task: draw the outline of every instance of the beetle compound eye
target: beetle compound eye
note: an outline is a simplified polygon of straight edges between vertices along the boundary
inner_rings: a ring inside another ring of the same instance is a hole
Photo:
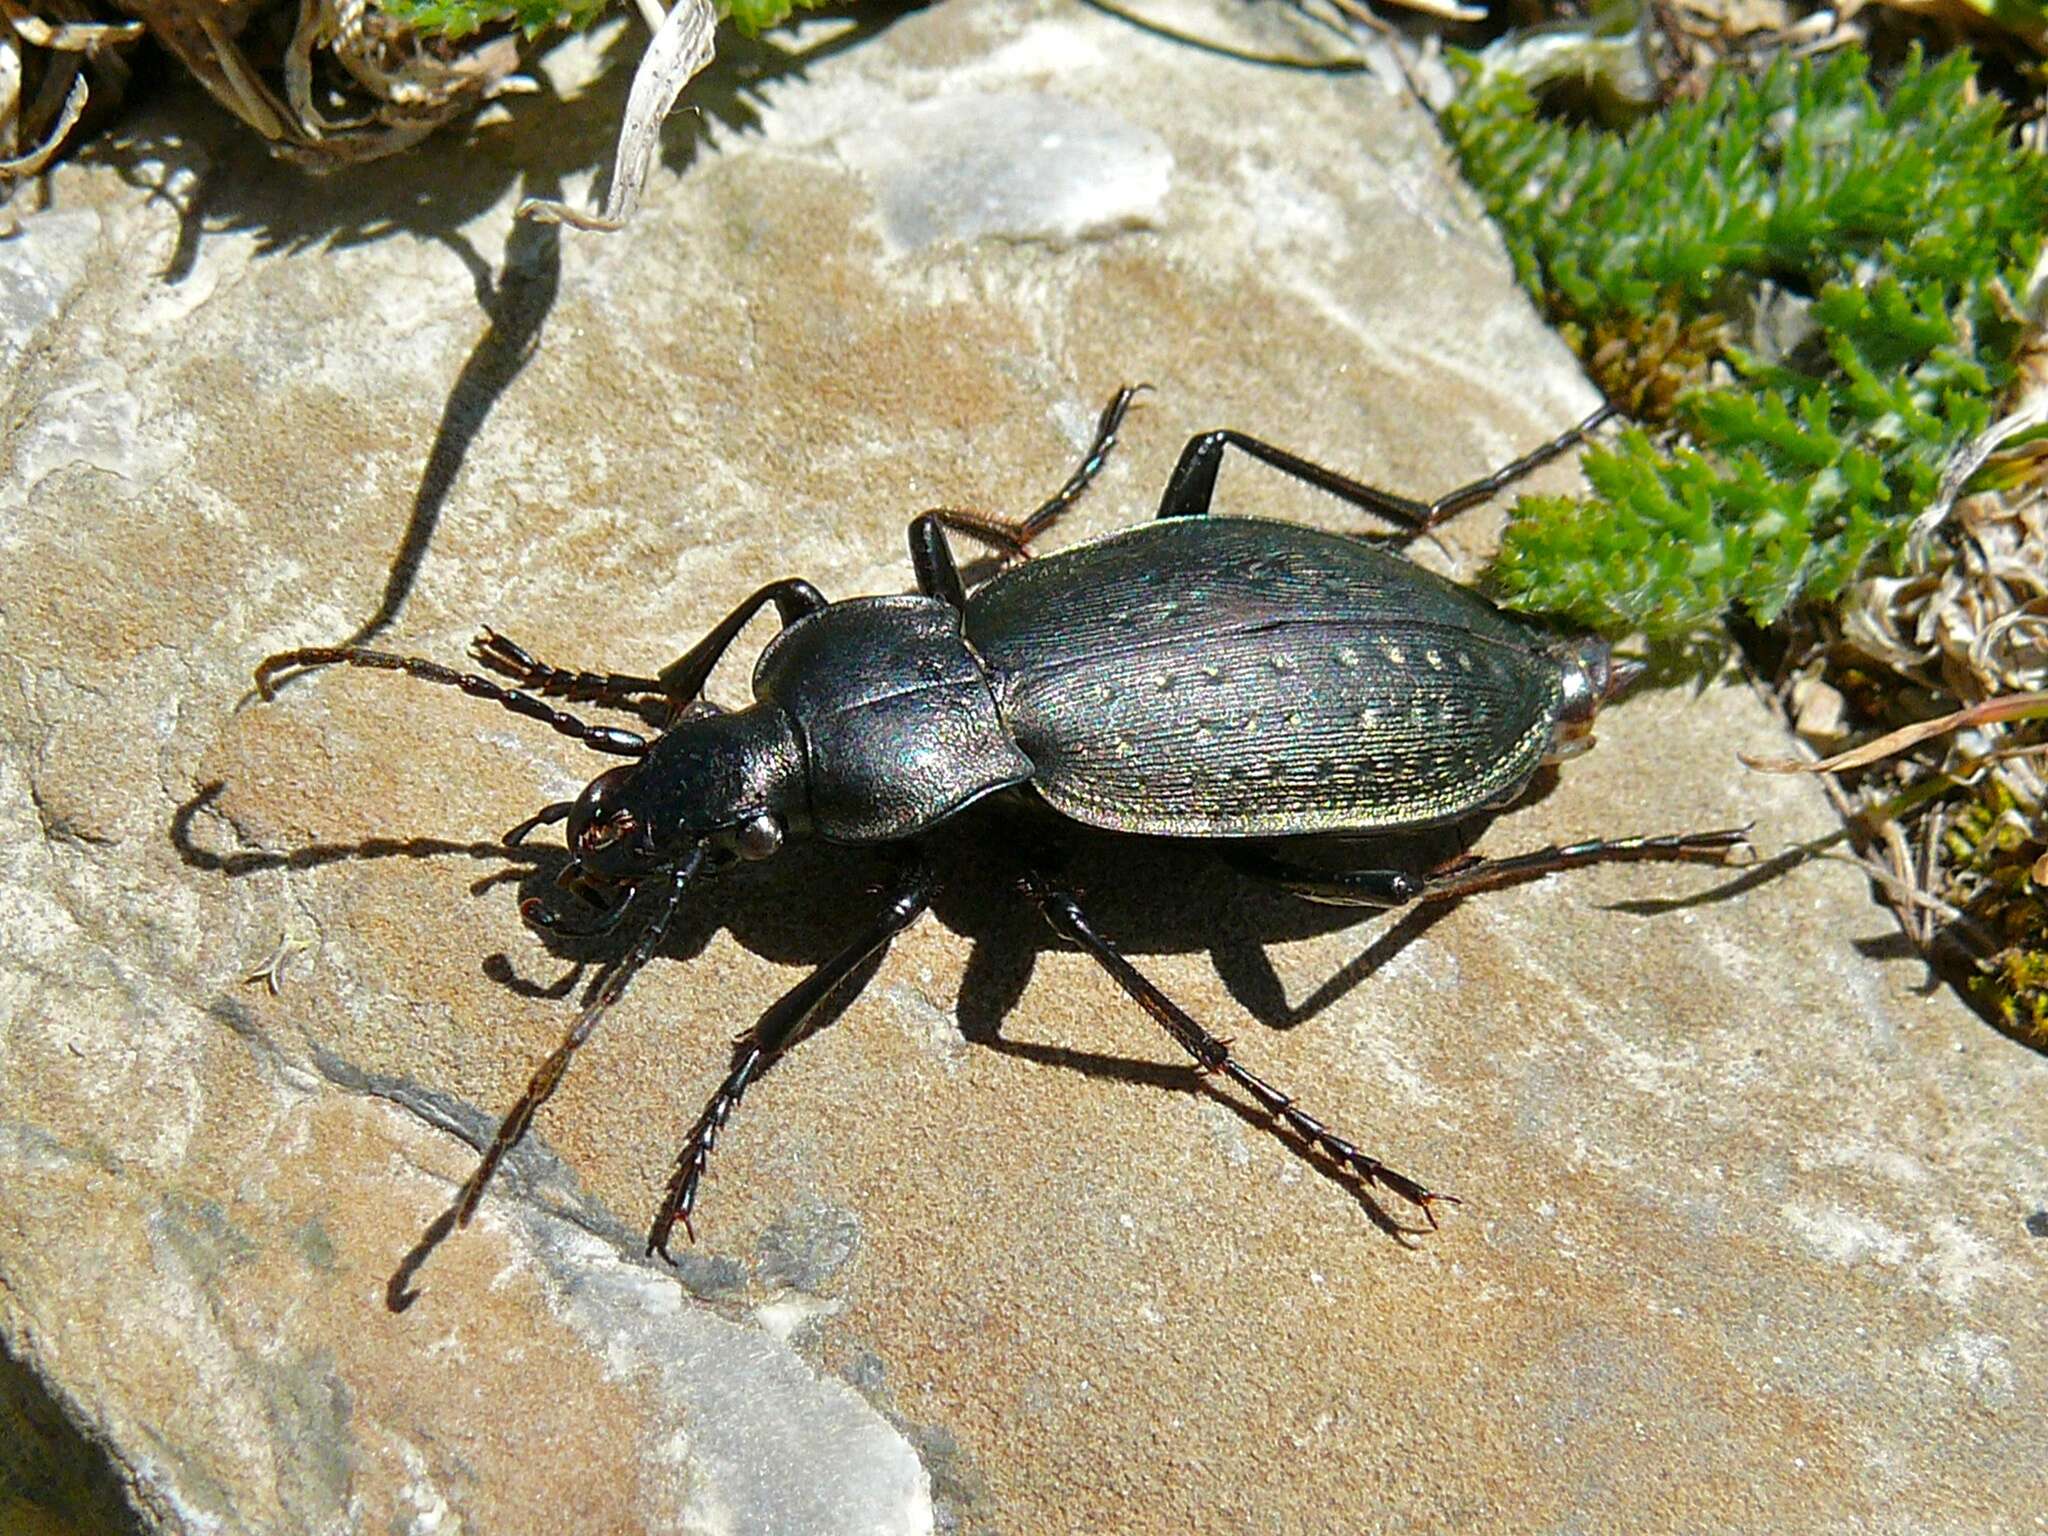
[[[779,852],[783,844],[784,832],[781,823],[772,815],[764,813],[739,826],[734,835],[734,848],[742,859],[756,861],[768,858]]]

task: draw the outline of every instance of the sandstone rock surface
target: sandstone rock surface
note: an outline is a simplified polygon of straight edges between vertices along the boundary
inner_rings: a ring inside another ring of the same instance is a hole
[[[1465,1201],[1440,1233],[1405,1246],[1376,1230],[1358,1201],[1190,1077],[1173,1048],[1084,957],[1054,948],[967,830],[941,850],[962,878],[826,1029],[751,1093],[718,1152],[696,1246],[674,1272],[640,1255],[668,1163],[741,1030],[870,910],[874,860],[804,851],[705,893],[590,1046],[470,1227],[427,1256],[405,1311],[386,1300],[606,949],[539,943],[516,914],[536,867],[494,849],[501,829],[593,771],[574,745],[450,692],[335,670],[250,705],[250,668],[269,651],[356,634],[454,663],[481,622],[565,663],[641,671],[667,662],[762,580],[802,572],[833,596],[905,588],[907,517],[937,503],[1020,509],[1063,478],[1114,385],[1153,382],[1112,465],[1052,543],[1143,519],[1189,433],[1232,424],[1391,486],[1431,492],[1482,471],[1580,416],[1594,396],[1529,309],[1422,113],[1372,79],[1262,71],[1159,41],[1067,0],[955,2],[726,51],[626,233],[595,239],[511,224],[519,195],[588,192],[637,42],[612,32],[548,61],[556,100],[360,176],[316,182],[265,161],[199,101],[164,103],[131,147],[65,170],[0,258],[0,537],[0,1327],[37,1435],[65,1415],[106,1458],[98,1472],[12,1471],[1,1512],[24,1526],[117,1487],[162,1531],[699,1532],[2034,1531],[2048,1518],[2048,1066],[1921,982],[1853,868],[1817,861],[1766,880],[1655,866],[1579,871],[1424,917],[1349,924],[1171,851],[1090,848],[1076,866],[1104,925],[1160,983],[1336,1127]],[[1486,835],[1496,851],[1596,833],[1754,822],[1767,854],[1831,828],[1812,786],[1745,773],[1733,754],[1784,747],[1743,686],[1648,693],[1603,716],[1601,747]],[[1232,507],[1347,528],[1347,510],[1238,463],[1223,478]],[[1170,16],[1218,34],[1284,19],[1191,2]],[[1474,569],[1484,513],[1423,554]]]

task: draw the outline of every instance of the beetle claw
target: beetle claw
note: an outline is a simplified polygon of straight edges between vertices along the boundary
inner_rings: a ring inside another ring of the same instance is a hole
[[[1431,1231],[1441,1230],[1434,1206],[1440,1203],[1456,1206],[1463,1203],[1457,1196],[1426,1191],[1420,1197],[1419,1203]]]
[[[1375,1162],[1372,1166],[1359,1169],[1368,1184],[1376,1184],[1420,1210],[1427,1223],[1426,1229],[1420,1227],[1403,1229],[1418,1234],[1426,1230],[1431,1232],[1441,1230],[1435,1207],[1440,1204],[1455,1206],[1463,1204],[1459,1197],[1430,1190],[1415,1180]]]
[[[696,1237],[690,1215],[681,1210],[671,1211],[665,1209],[658,1216],[647,1242],[646,1253],[649,1258],[657,1256],[672,1267],[677,1266],[677,1260],[670,1250],[669,1244],[675,1226],[679,1223],[683,1228],[688,1242],[694,1245]]]

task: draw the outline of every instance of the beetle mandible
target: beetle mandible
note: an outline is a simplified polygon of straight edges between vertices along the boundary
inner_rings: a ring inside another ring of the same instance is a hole
[[[266,698],[280,670],[336,663],[399,671],[488,699],[624,762],[506,833],[508,847],[543,825],[565,823],[569,859],[558,882],[596,914],[580,928],[534,899],[521,909],[537,928],[586,933],[614,930],[638,897],[648,914],[637,939],[514,1104],[458,1197],[457,1223],[467,1224],[500,1160],[523,1136],[578,1048],[659,946],[690,882],[776,853],[790,836],[902,849],[902,870],[875,920],[737,1038],[730,1071],[691,1129],[648,1239],[663,1256],[677,1222],[687,1231],[715,1141],[751,1083],[807,1035],[824,1000],[931,905],[939,879],[918,845],[923,833],[994,798],[1028,796],[1068,820],[1119,834],[1209,841],[1242,870],[1310,900],[1383,910],[1607,858],[1721,859],[1747,843],[1743,829],[1591,841],[1504,859],[1465,858],[1434,868],[1371,867],[1330,873],[1289,860],[1285,840],[1308,835],[1380,836],[1445,826],[1514,801],[1541,766],[1585,750],[1595,714],[1642,671],[1593,637],[1557,637],[1378,545],[1289,523],[1211,515],[1216,479],[1226,446],[1420,534],[1568,448],[1613,414],[1611,406],[1492,474],[1428,503],[1374,488],[1231,429],[1191,438],[1172,473],[1156,520],[1052,555],[1027,559],[1030,547],[1100,472],[1139,385],[1110,400],[1085,459],[1055,495],[1021,520],[949,508],[925,513],[909,526],[918,593],[830,602],[800,577],[757,590],[672,665],[651,677],[550,667],[487,628],[472,654],[518,687],[415,658],[355,647],[304,648],[269,656],[256,675]],[[1435,1219],[1441,1195],[1343,1139],[1260,1076],[1126,960],[1049,870],[1033,866],[1021,884],[1055,932],[1093,957],[1205,1072],[1231,1080],[1302,1144]],[[755,614],[773,605],[784,626],[757,661],[751,706],[726,712],[701,697],[712,668]],[[1001,549],[1009,561],[969,590],[945,536],[949,528]],[[551,697],[621,709],[663,726],[656,736],[585,722],[544,702]]]

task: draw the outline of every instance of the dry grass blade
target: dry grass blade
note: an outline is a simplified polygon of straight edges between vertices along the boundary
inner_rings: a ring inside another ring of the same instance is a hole
[[[602,212],[588,213],[557,201],[528,198],[517,210],[519,216],[545,223],[565,223],[584,230],[617,231],[632,217],[658,151],[661,126],[687,83],[710,64],[714,55],[713,38],[717,17],[709,0],[678,0],[657,27],[636,71],[621,127],[610,184]]]
[[[1874,764],[1921,743],[1962,729],[2029,718],[2048,718],[2048,691],[1999,696],[1939,717],[1895,730],[1857,748],[1817,761],[1760,758],[1738,754],[1747,767],[1760,771],[1776,773],[1838,773]]]
[[[263,29],[266,12],[224,8],[213,0],[128,0],[155,39],[179,60],[221,105],[264,136],[280,155],[315,171],[389,156],[418,142],[443,124],[519,85],[520,38],[509,29],[488,31],[454,48],[441,38],[423,37],[401,21],[362,0],[300,0],[291,36],[281,52]]]
[[[43,9],[31,9],[20,0],[0,0],[0,204],[4,202],[13,185],[42,171],[64,146],[97,91],[107,104],[118,100],[128,75],[117,48],[142,35],[140,22],[110,23],[89,18],[79,0],[44,0]]]

